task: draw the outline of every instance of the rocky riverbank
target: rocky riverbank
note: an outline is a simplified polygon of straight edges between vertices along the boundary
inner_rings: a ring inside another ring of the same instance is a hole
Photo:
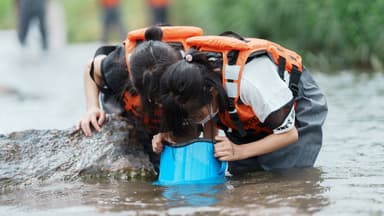
[[[61,130],[28,130],[17,132],[13,132],[6,135],[0,135],[0,186],[4,187],[62,180],[71,181],[81,178],[144,179],[152,178],[155,174],[153,167],[149,160],[148,156],[144,151],[142,144],[138,142],[134,127],[121,117],[115,116],[109,116],[100,133],[95,133],[90,137],[86,137],[79,131],[77,131],[73,128]]]

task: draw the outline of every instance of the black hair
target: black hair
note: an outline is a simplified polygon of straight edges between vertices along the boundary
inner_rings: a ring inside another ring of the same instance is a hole
[[[144,111],[149,111],[154,109],[155,103],[159,97],[159,81],[161,76],[167,67],[178,60],[178,53],[175,52],[174,49],[165,43],[158,41],[147,41],[139,45],[132,54],[130,58],[130,70],[132,77],[133,84],[140,96],[141,97],[142,107]]]
[[[200,109],[204,106],[212,102],[211,88],[216,89],[218,93],[218,100],[219,112],[224,112],[227,108],[227,96],[221,82],[221,74],[213,71],[204,53],[193,51],[187,54],[185,58],[170,66],[163,75],[160,81],[160,99],[163,110],[162,126],[163,130],[169,130],[173,132],[175,136],[182,135],[192,122],[188,121],[190,113]]]
[[[163,33],[161,29],[155,26],[154,26],[147,28],[144,34],[144,40],[147,41],[161,41],[163,36]],[[121,90],[121,96],[122,98],[126,90],[127,91],[132,95],[135,95],[140,94],[134,85],[133,80],[127,79],[125,85],[122,92]],[[138,67],[145,67],[150,64],[143,61],[144,62],[140,63]],[[139,46],[142,42],[141,40],[140,42],[135,45]],[[125,62],[125,52],[124,54],[124,64]],[[137,71],[136,70],[137,74],[141,72]],[[144,52],[141,54],[145,54]]]
[[[155,26],[151,26],[153,27],[150,27],[145,31],[144,36],[145,41],[149,41],[152,40],[157,41],[161,41],[163,36],[163,32],[162,32],[161,28]]]

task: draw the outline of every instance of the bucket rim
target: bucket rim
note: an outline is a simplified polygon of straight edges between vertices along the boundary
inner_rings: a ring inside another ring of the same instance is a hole
[[[214,141],[212,139],[204,138],[196,138],[189,141],[180,143],[173,144],[167,143],[165,144],[169,146],[170,147],[176,147],[174,148],[184,147],[192,144],[198,142],[207,142],[211,144],[214,144]]]

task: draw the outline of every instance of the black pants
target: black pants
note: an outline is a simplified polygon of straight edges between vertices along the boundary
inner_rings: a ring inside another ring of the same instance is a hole
[[[167,24],[167,7],[153,7],[151,8],[152,14],[152,23],[153,25],[160,24]]]
[[[109,39],[109,35],[111,34],[113,26],[117,29],[120,39],[125,39],[126,35],[123,24],[121,20],[121,17],[120,12],[118,7],[111,7],[109,8],[104,8],[103,11],[103,26],[101,40],[104,43],[108,43]]]
[[[21,44],[25,45],[28,32],[30,24],[32,20],[37,19],[39,23],[39,30],[41,35],[42,43],[42,47],[45,51],[48,47],[47,35],[46,18],[46,0],[19,0],[19,19],[18,34],[18,38]]]
[[[258,158],[259,157],[253,157],[242,160],[229,162],[228,165],[228,171],[233,175],[237,175],[255,171],[261,171],[263,170],[259,163]],[[235,144],[244,144],[255,141],[261,139],[266,136],[268,135],[266,134],[262,134],[256,135],[250,134],[250,132],[246,133],[249,135],[242,137],[235,131],[231,133],[226,133],[226,136]]]

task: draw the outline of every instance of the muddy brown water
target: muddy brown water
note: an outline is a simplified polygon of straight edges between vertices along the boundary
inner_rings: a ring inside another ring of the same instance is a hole
[[[44,182],[0,191],[0,215],[194,215],[384,215],[384,92],[384,73],[353,73],[349,71],[342,71],[334,75],[327,75],[323,73],[314,73],[315,78],[326,93],[329,105],[329,115],[324,128],[324,144],[314,168],[273,172],[262,172],[236,178],[229,178],[226,183],[215,185],[199,185],[163,187],[155,186],[149,181],[99,180],[87,180]],[[0,77],[0,104],[2,108],[0,115],[0,133],[30,129],[68,128],[74,125],[78,118],[85,111],[82,87],[82,77],[84,65],[92,55],[98,44],[85,44],[68,46],[42,53],[36,47],[20,48],[13,37],[14,32],[0,32],[0,40],[5,51],[1,52]],[[9,169],[0,165],[2,171]]]

